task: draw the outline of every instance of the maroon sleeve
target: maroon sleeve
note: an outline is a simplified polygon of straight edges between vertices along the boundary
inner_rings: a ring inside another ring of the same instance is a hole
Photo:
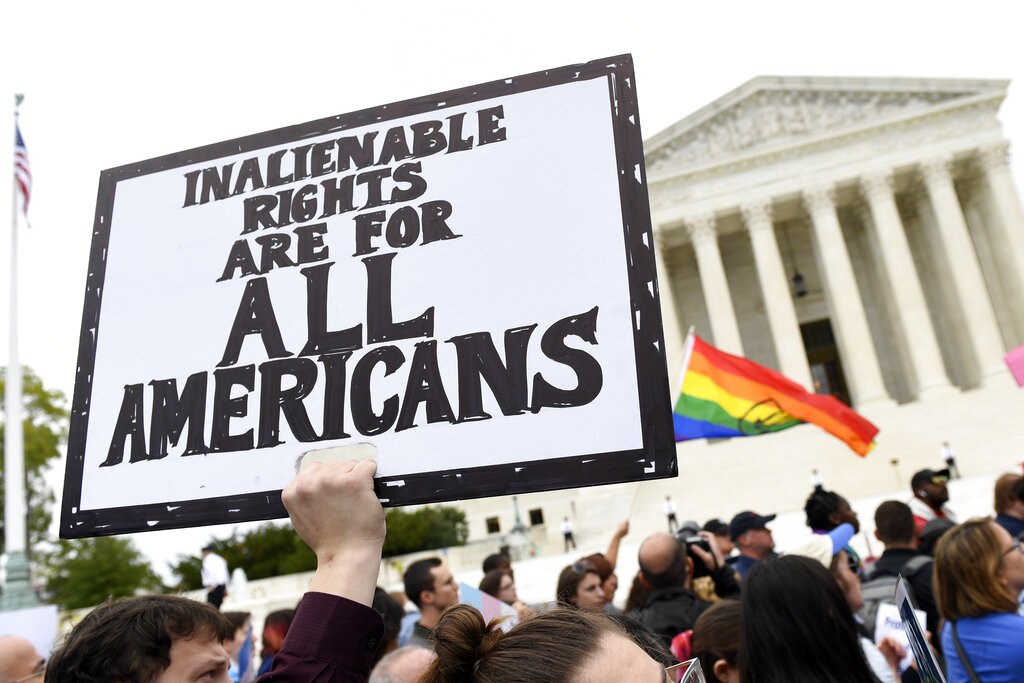
[[[382,616],[371,608],[339,596],[309,591],[302,599],[281,649],[274,657],[272,671],[260,678],[261,683],[290,683],[365,682],[369,675],[375,652],[383,636],[384,625]]]

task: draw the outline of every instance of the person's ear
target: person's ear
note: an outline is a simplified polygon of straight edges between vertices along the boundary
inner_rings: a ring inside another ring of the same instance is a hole
[[[880,541],[882,541],[877,529],[873,532],[873,533],[876,539]]]
[[[728,676],[730,668],[728,662],[724,659],[718,659],[713,665],[712,673],[719,683],[728,683]]]
[[[423,605],[433,604],[435,595],[433,591],[423,590],[420,594],[420,604]]]
[[[917,492],[918,497],[925,498],[927,497],[927,493],[924,489],[919,489]]]

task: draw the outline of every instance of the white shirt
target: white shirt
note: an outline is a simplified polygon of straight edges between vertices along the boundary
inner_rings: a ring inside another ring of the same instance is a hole
[[[568,520],[564,520],[561,525],[561,530],[563,534],[567,534],[572,533],[573,529],[572,523]]]
[[[670,500],[666,500],[663,506],[665,515],[672,515],[676,513],[676,506],[674,502]]]
[[[227,585],[230,580],[228,566],[225,560],[220,556],[210,551],[203,559],[201,574],[203,585],[207,587],[215,587],[219,585]]]

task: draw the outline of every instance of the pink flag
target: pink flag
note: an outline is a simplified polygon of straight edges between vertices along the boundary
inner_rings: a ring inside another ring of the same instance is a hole
[[[1005,362],[1016,380],[1019,386],[1024,387],[1024,345],[1023,345],[1007,353],[1004,357]]]

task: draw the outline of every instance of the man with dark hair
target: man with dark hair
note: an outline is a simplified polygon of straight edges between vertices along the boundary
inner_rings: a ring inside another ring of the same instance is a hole
[[[179,597],[154,595],[109,602],[94,609],[75,627],[47,664],[45,682],[88,681],[92,683],[112,683],[126,681],[153,683],[160,681],[196,680],[203,675],[221,683],[228,683],[229,656],[222,643],[232,635],[229,623],[217,609],[209,605]]]
[[[956,523],[956,519],[952,513],[946,506],[949,499],[947,484],[950,473],[948,469],[935,470],[924,469],[915,473],[911,480],[911,487],[914,495],[909,504],[914,516],[918,537],[922,532],[925,525],[933,519],[944,518]]]
[[[433,557],[416,561],[409,566],[404,575],[404,584],[406,596],[419,608],[421,617],[414,627],[412,635],[406,644],[432,648],[434,643],[434,629],[442,613],[449,605],[457,603],[459,599],[459,588],[450,570],[444,566],[440,558]]]
[[[317,567],[268,678],[278,683],[310,683],[314,681],[365,681],[384,633],[383,617],[370,607],[379,573],[385,530],[385,515],[373,487],[373,460],[308,464],[280,495],[296,532],[317,556]],[[174,683],[199,680],[229,683],[229,657],[222,644],[229,628],[223,616],[213,606],[177,597],[147,596],[105,604],[85,617],[51,658],[44,683]]]
[[[1015,538],[1020,538],[1024,532],[1024,478],[1020,475],[1007,473],[1000,476],[996,481],[994,489],[994,508],[997,515],[995,521],[1002,526]]]
[[[743,511],[734,516],[729,525],[729,536],[739,550],[739,555],[735,557],[732,566],[743,580],[751,567],[756,563],[774,555],[775,544],[771,532],[766,525],[775,519],[775,514],[763,516],[751,511]]]
[[[638,558],[642,580],[651,588],[646,604],[628,616],[662,639],[667,646],[677,634],[692,628],[699,615],[712,604],[699,598],[692,589],[694,559],[688,557],[687,548],[675,535],[665,532],[658,532],[646,538],[639,547]],[[726,565],[710,532],[703,531],[699,534],[709,541],[711,553],[696,545],[692,546],[693,555],[705,564],[714,582],[716,595],[727,597],[739,594],[739,585],[733,572]]]
[[[932,584],[933,560],[917,551],[917,534],[913,512],[908,505],[899,501],[892,500],[881,503],[875,513],[875,535],[885,546],[885,550],[873,566],[864,585],[864,597],[868,597],[873,582],[884,576],[893,577],[902,575],[911,588],[913,600],[919,609],[926,612],[926,627],[934,634],[939,634],[939,615]],[[873,630],[875,625],[871,622],[868,627]]]

